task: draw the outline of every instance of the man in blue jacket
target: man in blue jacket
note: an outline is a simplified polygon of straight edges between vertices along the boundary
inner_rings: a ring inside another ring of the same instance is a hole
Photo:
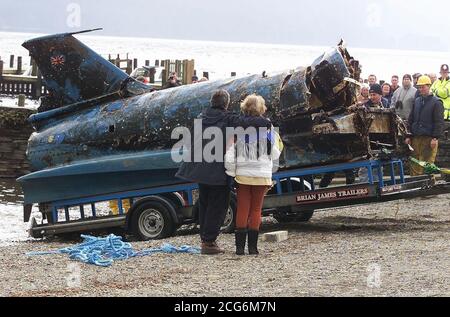
[[[271,121],[263,117],[240,116],[227,111],[230,104],[230,94],[225,90],[219,90],[212,96],[210,108],[205,109],[201,115],[203,132],[209,128],[218,128],[222,131],[222,135],[224,139],[220,141],[223,147],[223,154],[220,161],[211,161],[202,156],[201,160],[194,160],[195,153],[191,152],[191,162],[183,162],[176,176],[185,180],[199,184],[199,216],[200,234],[202,242],[201,249],[202,254],[212,255],[223,253],[223,250],[217,245],[216,241],[220,233],[220,229],[224,222],[226,214],[230,204],[230,188],[228,184],[228,178],[225,171],[224,156],[226,152],[226,128],[231,127],[235,128],[239,127],[246,128],[250,127],[271,129]],[[199,136],[194,136],[194,143],[202,145],[198,146],[194,145],[194,150],[200,148],[202,155],[207,142],[203,142]]]
[[[368,108],[389,108],[389,103],[387,99],[383,97],[382,86],[378,84],[374,84],[370,86],[369,95],[369,100],[364,105]]]
[[[409,126],[411,131],[411,137],[406,139],[406,143],[411,145],[414,150],[413,157],[420,161],[434,163],[437,155],[439,138],[442,136],[445,124],[444,119],[444,107],[442,101],[431,93],[430,89],[432,84],[431,79],[427,76],[421,76],[416,84],[419,88],[420,96],[416,99],[408,120]],[[411,167],[411,176],[423,175],[424,171],[422,167],[412,162]]]

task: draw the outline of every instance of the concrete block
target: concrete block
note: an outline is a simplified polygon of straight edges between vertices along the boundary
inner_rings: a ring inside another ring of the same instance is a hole
[[[272,232],[263,234],[262,237],[262,241],[269,242],[280,242],[288,240],[288,231],[275,231],[277,232]]]

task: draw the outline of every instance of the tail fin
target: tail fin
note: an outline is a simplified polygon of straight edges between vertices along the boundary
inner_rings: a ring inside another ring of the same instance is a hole
[[[82,102],[119,91],[122,84],[129,80],[128,75],[111,63],[96,53],[73,36],[74,34],[85,33],[86,31],[81,32],[60,34],[42,37],[30,40],[23,44],[37,64],[42,74],[49,93],[50,108],[57,108],[76,103]]]

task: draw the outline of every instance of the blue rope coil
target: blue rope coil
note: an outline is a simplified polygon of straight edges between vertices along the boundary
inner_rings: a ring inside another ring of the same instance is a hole
[[[32,252],[25,254],[28,256],[33,256],[59,254],[68,254],[70,259],[103,267],[111,266],[116,260],[125,260],[130,258],[148,256],[157,253],[169,253],[167,254],[181,253],[200,254],[200,249],[196,247],[186,246],[176,247],[170,244],[166,243],[159,248],[147,249],[139,251],[135,251],[130,243],[124,242],[122,241],[122,237],[112,234],[104,238],[99,238],[86,235],[80,235],[84,240],[82,243],[74,246],[52,251],[36,252]]]

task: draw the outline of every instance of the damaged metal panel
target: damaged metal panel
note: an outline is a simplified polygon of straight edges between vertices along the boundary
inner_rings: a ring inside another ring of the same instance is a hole
[[[266,74],[220,80],[148,93],[148,89],[125,75],[69,34],[34,39],[24,44],[42,69],[54,103],[30,118],[37,131],[29,140],[28,155],[35,173],[21,179],[27,202],[40,202],[83,195],[136,189],[151,185],[168,184],[179,181],[174,177],[177,166],[170,158],[170,150],[177,140],[171,140],[171,134],[174,128],[181,126],[192,128],[194,120],[205,108],[209,107],[212,94],[219,89],[226,89],[231,95],[231,109],[238,112],[243,98],[255,93],[264,97],[268,108],[268,115],[280,131],[286,146],[281,163],[282,168],[293,168],[347,161],[376,155],[383,152],[379,144],[390,144],[390,150],[394,155],[404,150],[400,145],[401,124],[393,113],[351,108],[356,100],[357,86],[348,79],[358,80],[360,72],[359,63],[351,57],[342,43],[319,57],[311,66],[274,74]],[[41,186],[58,187],[64,181],[64,189],[52,195],[50,189],[44,194]],[[54,64],[55,53],[62,63]],[[68,185],[75,185],[79,189],[70,191]],[[96,72],[104,74],[97,77]]]

